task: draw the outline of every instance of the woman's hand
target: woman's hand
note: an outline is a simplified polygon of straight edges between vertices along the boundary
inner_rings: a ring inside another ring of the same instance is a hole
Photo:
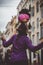
[[[5,35],[2,35],[1,40],[6,40]]]
[[[43,43],[43,37],[41,40],[40,38],[40,43]]]

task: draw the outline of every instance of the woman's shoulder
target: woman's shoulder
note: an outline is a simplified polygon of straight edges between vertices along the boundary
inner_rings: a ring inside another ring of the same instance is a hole
[[[27,36],[24,37],[27,39],[29,39],[29,37]]]
[[[14,36],[13,34],[11,38],[15,38],[17,35],[15,33]]]
[[[31,39],[27,36],[25,36],[25,41],[31,41]]]

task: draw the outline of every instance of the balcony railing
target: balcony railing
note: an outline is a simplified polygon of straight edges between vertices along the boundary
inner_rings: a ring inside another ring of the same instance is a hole
[[[40,0],[40,6],[43,6],[43,0]]]

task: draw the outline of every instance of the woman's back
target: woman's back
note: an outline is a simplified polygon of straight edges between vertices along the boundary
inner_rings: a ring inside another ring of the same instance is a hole
[[[13,42],[13,48],[11,56],[11,59],[15,61],[26,60],[27,60],[26,50],[26,46],[25,41],[26,35],[18,35],[20,36],[16,35],[15,34],[12,44]]]
[[[13,37],[9,40],[8,41],[4,40],[3,39],[3,44],[6,48],[7,47],[12,44],[13,44],[13,49],[11,55],[11,61],[13,62],[14,61],[27,60],[26,50],[27,48],[31,51],[34,52],[42,48],[43,48],[43,42],[37,46],[33,46],[31,41],[27,36],[22,34],[23,35],[17,35],[11,36]]]

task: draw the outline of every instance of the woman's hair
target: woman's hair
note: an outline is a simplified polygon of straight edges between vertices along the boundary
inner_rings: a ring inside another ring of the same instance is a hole
[[[27,25],[26,27],[25,23],[21,23],[21,24],[18,28],[18,30],[17,28],[18,34],[16,39],[16,43],[18,43],[18,41],[22,35],[27,35]]]
[[[21,35],[27,35],[27,25],[26,27],[25,23],[21,23],[21,25],[19,26],[17,30],[20,36]]]
[[[23,9],[18,13],[21,14],[25,14],[29,15],[30,18],[30,14],[28,9]]]

